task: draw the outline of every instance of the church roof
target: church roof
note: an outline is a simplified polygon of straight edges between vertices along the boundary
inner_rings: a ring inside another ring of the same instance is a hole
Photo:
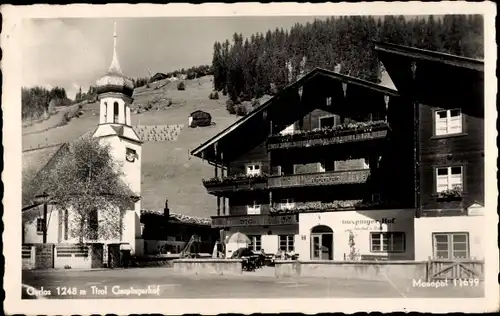
[[[118,58],[116,47],[116,24],[115,22],[114,40],[113,57],[111,63],[107,73],[102,77],[97,80],[96,85],[96,89],[98,93],[105,93],[110,92],[123,93],[129,96],[132,96],[134,87],[133,81],[124,75],[119,63]]]
[[[238,130],[240,131],[241,135],[252,135],[248,137],[255,137],[253,132],[255,127],[249,123],[255,121],[259,124],[263,124],[264,112],[274,107],[279,107],[279,101],[294,90],[298,89],[314,79],[326,80],[340,82],[362,89],[394,97],[401,96],[397,90],[371,82],[346,75],[341,74],[334,71],[317,67],[293,83],[285,87],[278,95],[274,96],[264,103],[210,139],[191,151],[190,154],[214,163],[213,157],[213,149],[215,144]],[[286,102],[284,106],[289,106]],[[248,131],[243,133],[243,130]]]
[[[50,172],[57,164],[69,151],[71,144],[82,138],[93,134],[94,130],[92,129],[76,139],[72,141],[39,149],[29,150],[22,153],[22,208],[28,208],[35,203],[31,202],[35,196],[42,193],[36,183],[37,178],[43,176],[43,173]],[[130,196],[137,197],[135,193],[134,193],[123,183],[129,192]]]

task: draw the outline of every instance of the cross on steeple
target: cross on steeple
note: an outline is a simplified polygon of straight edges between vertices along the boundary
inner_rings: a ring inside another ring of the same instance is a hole
[[[116,46],[117,48],[117,43],[116,20],[114,23],[113,42],[113,57],[109,70],[110,73],[116,73],[122,75],[123,75],[120,65],[118,61]]]

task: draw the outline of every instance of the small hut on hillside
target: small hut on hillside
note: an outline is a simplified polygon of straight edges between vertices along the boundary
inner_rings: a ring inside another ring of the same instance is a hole
[[[212,120],[211,116],[208,112],[200,111],[202,110],[198,110],[191,113],[188,120],[188,126],[191,127],[203,127],[212,125]]]
[[[165,79],[167,78],[167,75],[163,73],[156,73],[155,75],[151,77],[151,82],[153,82]]]

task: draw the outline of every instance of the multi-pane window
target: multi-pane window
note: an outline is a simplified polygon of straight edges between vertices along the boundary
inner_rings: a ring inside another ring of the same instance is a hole
[[[248,164],[247,167],[246,171],[247,175],[259,175],[261,172],[261,166],[258,164]]]
[[[436,168],[436,190],[438,193],[443,191],[455,189],[462,190],[463,186],[463,170],[462,166],[454,166],[448,167]]]
[[[290,252],[294,251],[294,235],[279,235],[279,250],[286,252]]]
[[[247,214],[250,215],[256,215],[261,213],[261,205],[256,202],[258,201],[252,201],[254,202],[250,205],[247,205]]]
[[[405,234],[402,232],[373,232],[370,237],[371,252],[405,252]]]
[[[469,258],[469,239],[467,233],[433,233],[433,239],[434,257],[437,259],[465,259]]]
[[[285,199],[281,199],[280,202],[280,209],[285,210],[289,209],[293,209],[295,206],[294,199],[292,198],[287,198]]]
[[[450,110],[435,111],[435,135],[439,136],[440,135],[445,135],[462,133],[462,114],[460,109],[454,109]]]
[[[37,218],[36,225],[36,229],[37,233],[43,233],[44,229],[44,223],[43,218]]]
[[[261,236],[259,235],[252,235],[248,236],[251,242],[250,243],[248,247],[250,250],[255,251],[259,251],[262,249],[261,246]]]

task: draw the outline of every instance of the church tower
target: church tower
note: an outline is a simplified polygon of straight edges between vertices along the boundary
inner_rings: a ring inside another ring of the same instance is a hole
[[[130,106],[133,101],[132,97],[134,88],[133,81],[125,76],[118,61],[117,50],[116,22],[115,21],[113,37],[114,42],[113,49],[113,57],[107,73],[97,80],[96,88],[100,105],[100,115],[99,124],[93,135],[103,143],[109,144],[115,161],[121,166],[124,181],[135,195],[141,197],[141,178],[142,142],[132,127]],[[143,242],[141,238],[140,211],[142,202],[138,200],[132,209],[126,211],[123,221],[123,227],[121,235],[121,242],[129,243],[134,254],[141,255],[143,251]]]

